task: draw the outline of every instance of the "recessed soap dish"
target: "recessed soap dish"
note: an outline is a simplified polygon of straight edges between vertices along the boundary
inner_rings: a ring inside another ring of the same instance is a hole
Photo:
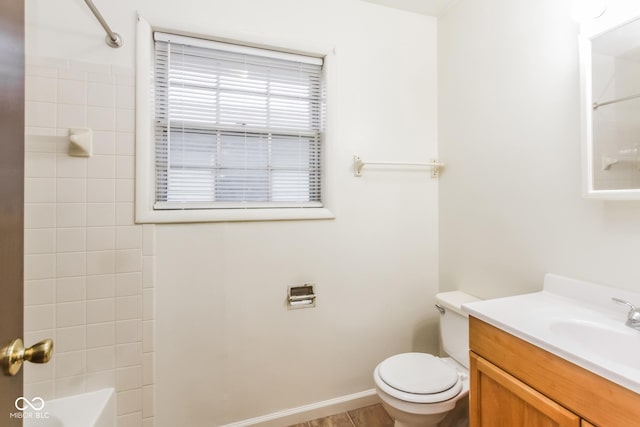
[[[92,154],[92,129],[69,129],[69,140],[68,155],[75,157],[90,157]]]

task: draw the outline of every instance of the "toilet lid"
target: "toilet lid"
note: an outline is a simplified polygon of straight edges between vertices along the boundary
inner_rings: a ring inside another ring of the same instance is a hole
[[[433,355],[422,353],[406,353],[393,356],[387,359],[380,364],[378,368],[378,373],[381,379],[388,385],[399,391],[420,395],[440,393],[453,387],[458,382],[459,377],[455,369]]]

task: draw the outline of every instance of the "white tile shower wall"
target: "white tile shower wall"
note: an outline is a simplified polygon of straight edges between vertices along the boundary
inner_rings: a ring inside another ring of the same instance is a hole
[[[55,339],[55,356],[48,365],[25,365],[25,394],[51,399],[113,386],[117,393],[118,427],[151,427],[154,421],[154,276],[155,246],[153,225],[134,225],[133,208],[134,166],[134,69],[56,59],[28,57],[26,70],[25,251],[25,340],[29,344],[44,338]],[[88,158],[70,157],[67,153],[68,128],[90,128],[93,132],[93,155]]]

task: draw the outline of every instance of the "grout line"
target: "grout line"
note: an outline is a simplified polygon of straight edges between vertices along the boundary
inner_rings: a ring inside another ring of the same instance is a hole
[[[88,368],[90,359],[88,355],[88,342],[89,334],[88,330],[87,299],[88,255],[87,257],[88,250],[89,236],[87,227],[89,214],[88,210],[89,190],[88,179],[90,166],[88,157],[85,162],[85,179],[83,177],[85,188],[84,202],[82,206],[84,210],[84,225],[83,229],[85,234],[85,239],[84,256],[85,260],[84,273],[84,305],[85,309],[84,326],[84,360],[85,366],[83,379],[85,391],[87,391],[88,378],[90,374]],[[86,86],[85,103],[85,127],[88,127],[88,109],[86,105],[88,104],[88,86]]]
[[[58,158],[57,146],[54,155],[54,192],[55,196],[53,200],[54,218],[54,243],[53,241],[54,250],[53,254],[54,260],[53,274],[54,294],[53,321],[53,335],[54,345],[58,338],[58,281],[59,281],[57,265],[58,259],[58,237],[59,233],[58,220],[58,181],[60,173],[57,160]],[[56,362],[55,358],[49,363],[53,363],[51,381],[52,379],[53,397],[54,399],[58,397],[59,391],[58,377],[56,373]],[[55,118],[54,129],[57,136],[59,111],[58,104],[58,72],[56,72],[56,91]]]
[[[355,424],[355,423],[348,412],[345,412],[345,413],[347,416],[353,427],[358,427]]]

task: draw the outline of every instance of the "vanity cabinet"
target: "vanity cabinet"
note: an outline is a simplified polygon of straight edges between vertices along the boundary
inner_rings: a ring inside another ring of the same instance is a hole
[[[472,419],[471,426],[483,427],[500,426],[544,427],[580,427],[580,418],[575,414],[569,411],[491,363],[471,352],[472,411],[475,413]]]
[[[626,427],[640,425],[640,395],[474,317],[469,317],[470,353],[470,427],[502,427],[507,426],[530,427]]]

